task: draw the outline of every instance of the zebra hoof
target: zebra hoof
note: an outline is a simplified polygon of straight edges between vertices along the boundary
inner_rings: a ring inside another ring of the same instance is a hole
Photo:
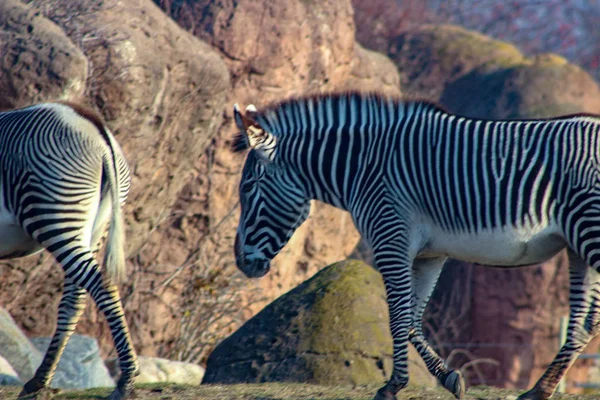
[[[386,385],[378,390],[373,400],[397,400],[397,398],[394,393],[392,393],[389,389],[388,390]]]
[[[129,388],[125,387],[117,387],[109,396],[106,400],[123,400],[129,398],[132,393],[133,393],[133,390],[130,386]]]
[[[32,400],[40,398],[41,399],[52,398],[61,391],[57,389],[45,387],[38,388],[34,390],[24,387],[17,397],[18,400]]]
[[[461,374],[459,370],[454,370],[447,376],[444,383],[444,387],[448,390],[458,399],[462,399],[465,395],[466,387],[465,381]]]
[[[23,387],[22,391],[18,394],[18,399],[23,399],[27,398],[30,399],[34,399],[37,395],[39,393],[43,390],[45,386],[43,385],[42,381],[34,377],[28,381]]]

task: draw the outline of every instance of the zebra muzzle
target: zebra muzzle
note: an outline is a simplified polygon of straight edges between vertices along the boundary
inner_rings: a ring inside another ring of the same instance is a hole
[[[257,259],[252,260],[248,260],[242,257],[243,258],[236,258],[236,263],[239,269],[249,278],[258,278],[262,277],[268,273],[270,269],[270,264],[269,260]]]

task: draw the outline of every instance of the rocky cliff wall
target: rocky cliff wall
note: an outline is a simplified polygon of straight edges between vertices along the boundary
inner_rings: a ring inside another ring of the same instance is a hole
[[[133,185],[126,209],[129,280],[121,290],[135,345],[142,354],[197,359],[207,350],[195,348],[193,342],[206,343],[217,339],[202,336],[219,316],[202,314],[226,304],[224,313],[243,310],[242,314],[230,315],[216,329],[231,329],[279,295],[328,264],[347,257],[359,239],[349,215],[322,204],[315,204],[310,218],[278,258],[269,277],[257,282],[242,280],[233,267],[232,246],[237,218],[237,183],[244,158],[229,152],[229,142],[234,133],[231,112],[233,102],[261,105],[293,94],[341,89],[380,90],[399,95],[399,77],[395,65],[383,55],[366,50],[356,43],[350,1],[307,2],[298,0],[265,3],[261,1],[204,2],[194,31],[200,39],[185,31],[149,0],[67,1],[34,0],[30,1],[7,0],[1,4],[0,23],[10,35],[0,36],[3,52],[0,85],[11,89],[2,106],[9,108],[46,100],[81,98],[101,113],[123,147],[133,171]],[[2,302],[29,334],[48,335],[54,326],[62,275],[46,254],[38,257],[1,264]],[[103,350],[112,348],[104,320],[91,306],[79,326],[80,332],[100,337]]]

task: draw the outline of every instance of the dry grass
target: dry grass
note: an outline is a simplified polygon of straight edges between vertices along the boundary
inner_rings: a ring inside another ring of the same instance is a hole
[[[244,400],[306,400],[310,399],[329,400],[371,400],[377,388],[373,387],[365,387],[325,386],[301,384],[269,383],[267,384],[210,385],[192,386],[158,384],[148,385],[137,386],[134,398],[138,400],[150,399],[155,400],[223,400],[227,399]],[[441,388],[419,387],[412,386],[398,393],[398,400],[450,400],[454,397]],[[516,399],[520,391],[482,387],[469,388],[465,400],[495,400]],[[46,393],[37,400],[64,399],[101,399],[106,397],[111,389],[93,389],[85,391],[68,391],[53,393]],[[599,399],[598,394],[591,395],[555,395],[552,400],[584,400]],[[15,399],[21,388],[12,387],[0,387],[0,399]]]

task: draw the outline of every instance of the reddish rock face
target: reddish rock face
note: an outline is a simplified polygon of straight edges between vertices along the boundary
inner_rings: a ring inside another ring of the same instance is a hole
[[[0,18],[9,20],[6,30],[31,48],[20,59],[7,57],[0,60],[0,85],[7,94],[0,106],[11,107],[54,98],[73,99],[80,97],[101,113],[120,142],[132,167],[133,187],[126,207],[130,281],[122,289],[125,307],[137,351],[147,355],[178,356],[179,339],[193,341],[205,330],[182,322],[214,305],[227,302],[214,291],[214,281],[219,281],[238,311],[244,309],[247,317],[327,264],[347,257],[359,238],[348,215],[323,204],[314,204],[311,219],[300,229],[273,265],[271,275],[257,283],[233,277],[233,238],[237,221],[237,185],[244,156],[230,154],[228,146],[234,132],[231,114],[233,103],[262,105],[294,94],[341,89],[378,90],[399,95],[399,77],[395,66],[384,56],[364,49],[355,43],[351,1],[308,2],[304,0],[197,2],[199,14],[187,14],[199,39],[181,28],[149,0],[105,1],[37,0],[31,8],[16,0],[8,0],[0,5]],[[62,280],[60,269],[52,267],[47,255],[5,264],[2,268],[2,302],[30,334],[45,335],[52,333]],[[92,309],[80,322],[80,331],[98,337],[99,329],[104,335],[101,343],[107,350],[112,348],[103,319]],[[0,46],[12,56],[20,44],[2,34]],[[48,80],[46,69],[58,77]],[[21,73],[15,73],[15,59]]]

